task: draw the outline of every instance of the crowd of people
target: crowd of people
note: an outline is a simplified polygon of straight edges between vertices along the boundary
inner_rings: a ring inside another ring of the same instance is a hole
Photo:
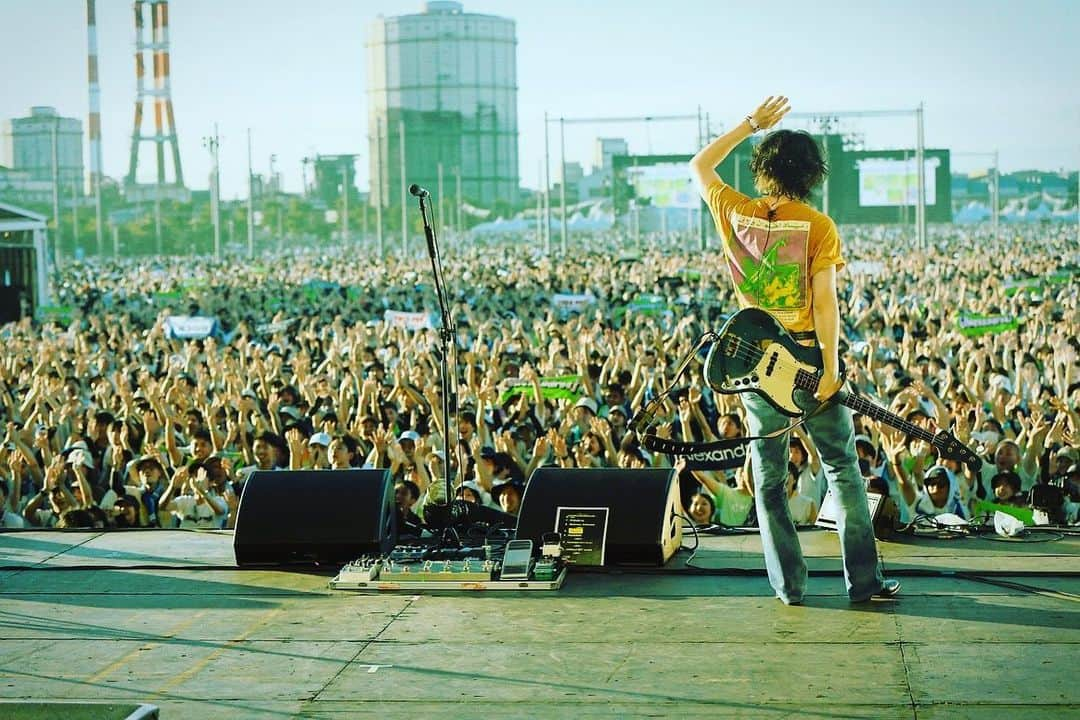
[[[0,527],[100,527],[231,528],[249,475],[256,470],[387,468],[394,480],[401,527],[419,531],[429,505],[446,503],[444,476],[448,462],[456,497],[515,515],[532,471],[540,466],[632,468],[673,465],[679,472],[685,510],[695,522],[737,526],[754,523],[752,466],[728,471],[687,470],[679,459],[649,452],[627,423],[640,408],[668,387],[680,362],[703,332],[717,329],[736,308],[718,249],[694,249],[692,239],[649,238],[633,251],[624,236],[573,236],[571,252],[545,255],[527,237],[451,242],[442,257],[457,328],[456,405],[450,428],[442,427],[437,304],[426,255],[378,259],[362,248],[298,251],[251,259],[139,258],[66,264],[52,278],[56,305],[71,307],[71,318],[21,321],[1,328],[0,404],[5,444],[0,452]],[[1002,508],[1029,522],[1075,523],[1080,481],[1080,248],[1072,225],[1004,226],[998,239],[986,228],[932,226],[928,248],[916,248],[905,229],[882,226],[841,228],[847,265],[841,276],[842,353],[850,386],[907,423],[934,433],[946,428],[985,460],[979,472],[941,455],[940,448],[889,424],[858,414],[856,445],[868,489],[893,499],[904,521],[950,513],[969,520]],[[741,396],[717,393],[703,381],[703,360],[697,356],[658,418],[657,434],[697,441],[745,435]],[[797,523],[812,524],[826,494],[822,465],[807,434],[796,431],[790,438],[789,505]],[[450,458],[442,451],[444,433],[451,433]]]

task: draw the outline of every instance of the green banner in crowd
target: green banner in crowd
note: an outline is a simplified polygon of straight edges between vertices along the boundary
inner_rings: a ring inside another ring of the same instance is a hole
[[[74,310],[73,306],[69,305],[42,305],[37,308],[37,314],[42,322],[56,322],[62,325],[68,325],[72,322]]]
[[[626,310],[633,313],[643,315],[657,315],[661,314],[668,309],[665,297],[661,295],[647,294],[640,294],[627,305]]]
[[[580,375],[566,375],[562,376],[546,377],[540,378],[541,394],[548,399],[557,399],[576,400],[584,394]],[[504,403],[515,396],[525,393],[531,394],[533,386],[531,382],[514,379],[502,392],[499,402]]]
[[[957,327],[963,335],[971,337],[992,333],[997,333],[1017,329],[1019,325],[1018,319],[1012,315],[982,315],[970,313],[961,313],[957,319]]]
[[[1074,277],[1073,273],[1062,271],[1040,277],[1030,278],[1019,280],[1008,280],[1003,283],[1006,295],[1010,297],[1014,296],[1017,292],[1038,290],[1047,285],[1058,285],[1067,283]]]
[[[169,292],[159,292],[153,294],[153,300],[155,305],[160,306],[164,306],[173,303],[177,303],[181,301],[183,297],[183,292],[179,290]]]

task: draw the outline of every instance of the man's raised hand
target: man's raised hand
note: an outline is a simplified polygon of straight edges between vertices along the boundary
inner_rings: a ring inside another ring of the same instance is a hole
[[[784,96],[770,96],[749,115],[754,124],[758,129],[767,130],[778,124],[791,109],[788,98]]]

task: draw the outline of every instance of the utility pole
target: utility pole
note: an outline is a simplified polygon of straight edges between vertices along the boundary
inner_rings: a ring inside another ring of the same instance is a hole
[[[408,236],[408,226],[407,221],[408,199],[406,172],[406,148],[405,125],[404,120],[399,120],[398,128],[399,132],[400,167],[401,201],[401,256],[403,259],[407,256]]]
[[[382,121],[380,117],[376,122],[376,171],[374,180],[377,191],[374,195],[376,214],[377,257],[381,260],[384,256],[384,240],[382,215],[383,199],[383,178],[382,155]]]
[[[254,214],[253,191],[252,151],[251,138],[251,129],[247,128],[247,135],[248,181],[247,224],[248,256],[254,258]]]
[[[566,198],[566,171],[565,148],[565,119],[561,116],[559,120],[560,126],[560,194],[561,216],[561,249],[564,256],[568,250],[568,232]]]
[[[219,147],[220,143],[217,123],[215,123],[213,136],[203,138],[203,144],[210,153],[212,163],[210,177],[210,202],[211,220],[213,231],[213,256],[216,261],[220,261],[222,256],[221,250],[220,199]]]
[[[1000,181],[999,156],[999,150],[993,151],[993,159],[994,163],[993,168],[992,205],[992,213],[993,233],[995,241],[999,239],[999,217],[1000,207],[999,203]]]
[[[437,180],[438,206],[438,224],[440,231],[444,226],[443,175],[443,165],[441,161],[437,165]]]
[[[283,238],[281,232],[281,221],[280,208],[278,205],[279,194],[278,193],[278,185],[275,170],[276,154],[269,155],[269,171],[268,182],[272,189],[271,197],[273,206],[277,209],[277,218],[278,238],[277,245],[279,253],[283,248]],[[264,214],[268,227],[270,222],[269,213],[264,210]],[[268,208],[264,201],[264,208]]]
[[[350,241],[349,234],[349,192],[348,169],[347,163],[351,158],[347,158],[343,156],[341,160],[341,183],[343,202],[342,225],[342,247],[348,247]]]
[[[926,189],[925,166],[924,117],[924,107],[921,101],[916,110],[916,147],[917,183],[916,222],[917,247],[924,250],[928,247],[926,220],[926,202],[925,193]]]
[[[536,221],[537,241],[538,245],[543,243],[545,255],[550,255],[550,248],[547,243],[543,230],[543,165],[538,161],[538,177],[536,200],[536,210],[537,216]]]
[[[59,117],[54,118],[51,137],[53,208],[54,246],[57,265],[59,265],[60,251],[60,221],[59,198],[59,179],[58,156],[58,129]]]
[[[544,196],[545,200],[544,215],[544,224],[543,228],[545,253],[549,256],[551,252],[550,235],[550,224],[551,220],[550,207],[550,160],[549,137],[549,122],[547,110],[544,114]]]
[[[457,235],[464,232],[462,217],[463,204],[462,199],[462,180],[460,164],[456,169],[456,201],[457,205],[456,212],[456,227]]]
[[[72,232],[73,240],[73,249],[78,246],[79,240],[78,216],[77,182],[73,177],[71,188],[71,203],[73,228]]]

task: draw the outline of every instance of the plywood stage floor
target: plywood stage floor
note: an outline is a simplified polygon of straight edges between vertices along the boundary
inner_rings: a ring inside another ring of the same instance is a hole
[[[852,606],[844,595],[836,535],[817,530],[799,533],[811,568],[810,593],[802,607],[787,607],[775,599],[763,574],[759,539],[753,535],[706,537],[693,563],[707,572],[685,567],[686,551],[660,571],[572,572],[561,591],[549,593],[358,593],[330,590],[327,573],[236,569],[230,532],[143,531],[139,532],[12,532],[0,536],[0,717],[95,717],[85,703],[154,704],[163,718],[627,718],[1007,718],[1014,720],[1080,717],[1080,537],[1029,543],[913,538],[878,544],[886,570],[905,584],[899,598]],[[71,703],[58,711],[39,702]]]

